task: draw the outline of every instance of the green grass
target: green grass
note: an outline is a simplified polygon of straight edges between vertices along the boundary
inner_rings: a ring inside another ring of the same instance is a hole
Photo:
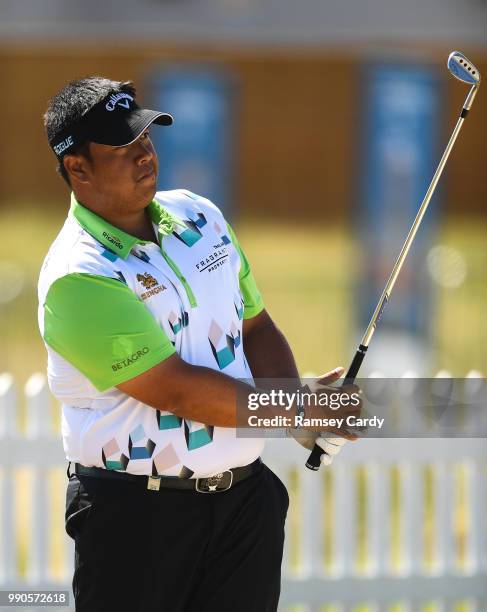
[[[238,225],[238,234],[250,260],[267,307],[289,340],[301,372],[312,371],[319,373],[337,365],[347,367],[355,349],[354,338],[356,288],[360,267],[360,244],[352,239],[348,228],[341,225],[328,226],[324,223],[304,225],[256,223],[249,220]],[[430,280],[433,287],[430,334],[433,352],[431,371],[419,373],[423,376],[432,376],[440,369],[448,369],[455,377],[463,377],[470,369],[477,369],[487,375],[487,320],[485,313],[487,302],[487,250],[485,246],[487,219],[458,220],[451,219],[445,221],[434,242],[455,251],[463,259],[466,269],[465,281],[456,288],[447,288]],[[393,295],[388,309],[395,308]],[[452,271],[446,262],[445,275]],[[421,306],[423,295],[415,296]],[[401,283],[400,275],[397,284]]]
[[[3,349],[0,353],[0,371],[11,371],[22,384],[32,372],[46,369],[46,355],[37,326],[37,281],[41,264],[49,246],[62,225],[66,210],[60,206],[58,211],[47,211],[20,205],[0,209],[0,263],[9,262],[17,266],[23,277],[23,290],[17,298],[4,304],[0,299],[0,336]],[[0,292],[6,290],[9,279],[0,279]]]
[[[483,219],[462,221],[457,219],[446,224],[440,238],[442,243],[458,251],[463,256],[466,266],[466,281],[456,289],[444,289],[439,291],[435,313],[437,320],[434,330],[434,334],[438,368],[446,368],[459,378],[472,368],[480,370],[487,377],[487,352],[485,348],[487,340],[487,320],[486,316],[487,298],[487,254],[486,243],[487,221]]]
[[[267,308],[286,336],[293,350],[301,372],[311,371],[322,372],[342,363],[345,367],[349,359],[350,326],[352,302],[350,298],[353,287],[350,281],[350,275],[345,273],[351,266],[353,245],[340,226],[333,226],[324,230],[318,225],[298,225],[255,222],[250,220],[237,225],[239,239],[249,259]]]

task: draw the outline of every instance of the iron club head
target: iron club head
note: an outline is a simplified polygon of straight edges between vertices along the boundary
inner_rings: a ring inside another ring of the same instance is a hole
[[[463,54],[457,51],[453,51],[448,57],[447,66],[450,72],[458,79],[472,85],[479,85],[481,80],[480,72],[478,70]]]

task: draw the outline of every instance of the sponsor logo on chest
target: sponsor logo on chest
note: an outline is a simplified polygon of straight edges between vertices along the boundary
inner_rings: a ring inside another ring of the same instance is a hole
[[[200,260],[195,266],[198,272],[206,272],[210,273],[226,263],[229,255],[225,242],[223,241],[213,245],[213,250],[205,257]]]
[[[146,272],[142,274],[138,273],[136,276],[137,280],[147,291],[140,294],[141,300],[145,300],[165,290],[167,288],[163,285],[159,284],[158,280],[148,273]]]

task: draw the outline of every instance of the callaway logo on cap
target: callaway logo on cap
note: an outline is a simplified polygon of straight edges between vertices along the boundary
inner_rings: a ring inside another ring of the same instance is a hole
[[[49,143],[56,155],[60,159],[69,152],[73,146],[82,144],[88,141],[116,147],[131,144],[153,123],[168,126],[174,122],[170,114],[139,108],[131,94],[124,92],[117,92],[109,95],[87,112],[78,122],[67,129],[59,133]]]
[[[111,95],[109,100],[104,107],[109,111],[113,111],[115,108],[115,104],[129,110],[130,106],[129,100],[131,102],[135,101],[133,97],[126,93],[121,92],[121,93]]]

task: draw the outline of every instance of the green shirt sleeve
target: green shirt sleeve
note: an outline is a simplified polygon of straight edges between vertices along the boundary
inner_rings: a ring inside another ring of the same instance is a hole
[[[57,279],[49,289],[44,306],[44,339],[46,343],[84,374],[99,391],[104,391],[144,372],[173,354],[176,349],[139,297],[119,280],[90,274],[74,273]]]
[[[227,222],[227,226],[231,240],[241,259],[241,266],[239,274],[239,281],[240,287],[244,300],[244,319],[248,319],[253,317],[260,313],[264,308],[263,300],[251,271],[249,263],[241,247],[231,226]]]

